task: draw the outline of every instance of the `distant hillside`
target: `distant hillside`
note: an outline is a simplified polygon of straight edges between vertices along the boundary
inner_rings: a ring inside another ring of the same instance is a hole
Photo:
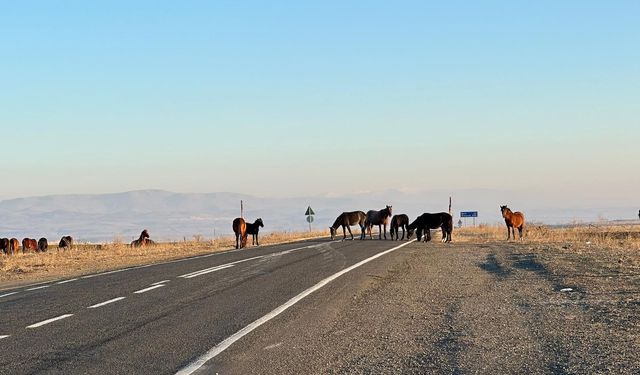
[[[314,227],[328,227],[341,211],[380,209],[386,204],[392,204],[396,213],[406,213],[412,218],[423,212],[447,211],[449,192],[440,191],[420,192],[383,191],[320,197],[276,198],[265,198],[233,193],[212,193],[206,194],[176,193],[158,190],[144,190],[111,194],[83,195],[59,195],[5,200],[0,202],[0,237],[46,237],[53,240],[69,234],[82,241],[98,242],[111,241],[117,238],[127,242],[134,238],[145,228],[149,230],[153,238],[160,241],[190,239],[195,235],[201,235],[205,238],[231,234],[231,221],[239,215],[240,200],[244,201],[246,218],[252,220],[261,216],[265,223],[264,231],[299,231],[308,228],[304,214],[306,207],[310,204],[316,213]],[[478,189],[453,192],[454,200],[453,210],[455,214],[462,210],[476,210],[481,212],[477,222],[500,223],[499,204],[509,203],[526,212],[529,221],[541,221],[552,224],[567,223],[577,220],[592,221],[611,219],[633,219],[628,208],[586,209],[569,209],[530,207],[518,204],[517,196],[510,192]]]

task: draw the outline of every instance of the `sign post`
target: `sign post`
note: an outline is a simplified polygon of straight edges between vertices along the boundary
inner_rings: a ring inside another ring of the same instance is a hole
[[[478,211],[462,211],[460,212],[460,216],[461,218],[465,218],[469,217],[473,218],[473,225],[475,228],[476,222],[476,217],[478,217]]]
[[[306,217],[307,216],[306,220],[309,224],[309,230],[311,233],[311,224],[314,220],[314,216],[313,216],[315,213],[309,205],[305,213]]]

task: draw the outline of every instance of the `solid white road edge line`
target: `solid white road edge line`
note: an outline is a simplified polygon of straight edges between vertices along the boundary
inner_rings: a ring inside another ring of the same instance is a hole
[[[11,292],[9,293],[8,293],[0,295],[0,298],[16,294],[19,292]]]
[[[73,316],[73,314],[67,314],[63,315],[53,318],[37,323],[31,325],[26,327],[27,328],[31,329],[32,328],[37,328],[50,323],[63,319]]]
[[[227,265],[223,265],[215,267],[214,267],[200,271],[187,275],[180,276],[178,276],[183,278],[188,279],[206,274],[235,266],[232,264],[225,264]]]
[[[151,290],[162,287],[166,286],[162,284],[160,284],[158,285],[152,286],[144,289],[133,292],[135,294],[139,294],[144,293]]]
[[[122,300],[126,298],[127,297],[118,297],[113,299],[99,303],[88,307],[87,308],[91,309],[101,307],[108,304]]]
[[[0,339],[4,339],[5,338],[10,337],[10,335],[0,335]]]
[[[35,290],[42,289],[50,287],[50,285],[43,285],[45,286],[40,286],[27,289],[25,290],[27,291],[31,291]]]
[[[72,278],[74,279],[63,280],[65,281],[60,281],[56,283],[57,285],[62,284],[63,284],[79,280],[79,278]]]
[[[151,284],[151,285],[155,285],[162,284],[170,282],[170,280],[165,280],[157,282]]]
[[[176,373],[176,375],[188,375],[194,373],[208,361],[212,359],[225,350],[234,343],[263,324],[274,318],[312,293],[320,289],[337,278],[377,258],[399,249],[415,241],[415,239],[395,247],[377,254],[371,257],[365,259],[324,279],[315,285],[307,289],[291,299],[284,304],[271,311],[271,312],[255,321],[221,342],[215,346],[195,361]]]

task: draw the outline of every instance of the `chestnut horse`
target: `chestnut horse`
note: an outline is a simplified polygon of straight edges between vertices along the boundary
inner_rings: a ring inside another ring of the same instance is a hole
[[[9,241],[9,249],[11,253],[17,253],[19,249],[20,245],[19,241],[15,238],[11,238]]]
[[[342,225],[343,233],[343,240],[347,239],[346,238],[346,233],[345,228],[349,231],[352,241],[354,238],[350,228],[351,225],[359,225],[361,230],[361,234],[360,239],[364,239],[365,235],[365,228],[366,214],[361,211],[354,211],[352,212],[344,212],[337,217],[332,226],[330,226],[331,239],[334,240],[336,233],[337,229]]]
[[[32,250],[36,253],[38,251],[38,247],[37,242],[35,239],[25,238],[22,240],[22,244],[23,248],[22,251],[25,252]]]
[[[386,229],[389,219],[392,214],[392,206],[387,205],[384,209],[378,211],[374,210],[367,211],[367,217],[365,223],[365,225],[368,230],[371,240],[372,238],[371,229],[373,225],[378,225],[379,229],[379,239],[383,239],[382,238],[383,233],[386,240]],[[381,231],[381,226],[384,228]]]
[[[409,223],[409,219],[407,215],[403,214],[398,215],[394,215],[391,219],[389,232],[393,241],[395,233],[395,240],[401,239],[399,237],[399,229],[402,228],[403,232],[402,241],[405,237],[405,232]]]
[[[235,234],[236,242],[236,249],[243,248],[246,246],[247,240],[247,224],[243,218],[235,218],[232,223],[232,228]]]
[[[519,232],[519,236],[521,241],[523,238],[523,231],[525,222],[525,218],[523,212],[512,212],[506,205],[500,206],[501,212],[506,224],[508,232],[508,236],[507,240],[509,240],[511,236],[512,231],[514,240],[516,239],[515,232],[515,228],[517,228]]]

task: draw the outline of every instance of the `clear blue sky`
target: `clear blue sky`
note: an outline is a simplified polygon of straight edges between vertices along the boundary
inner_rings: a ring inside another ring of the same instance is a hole
[[[0,124],[2,143],[0,198],[65,193],[91,193],[153,188],[187,192],[230,191],[272,196],[336,193],[395,188],[426,189],[499,188],[546,194],[578,194],[634,200],[640,188],[640,2],[636,1],[208,1],[14,1],[0,4]]]

